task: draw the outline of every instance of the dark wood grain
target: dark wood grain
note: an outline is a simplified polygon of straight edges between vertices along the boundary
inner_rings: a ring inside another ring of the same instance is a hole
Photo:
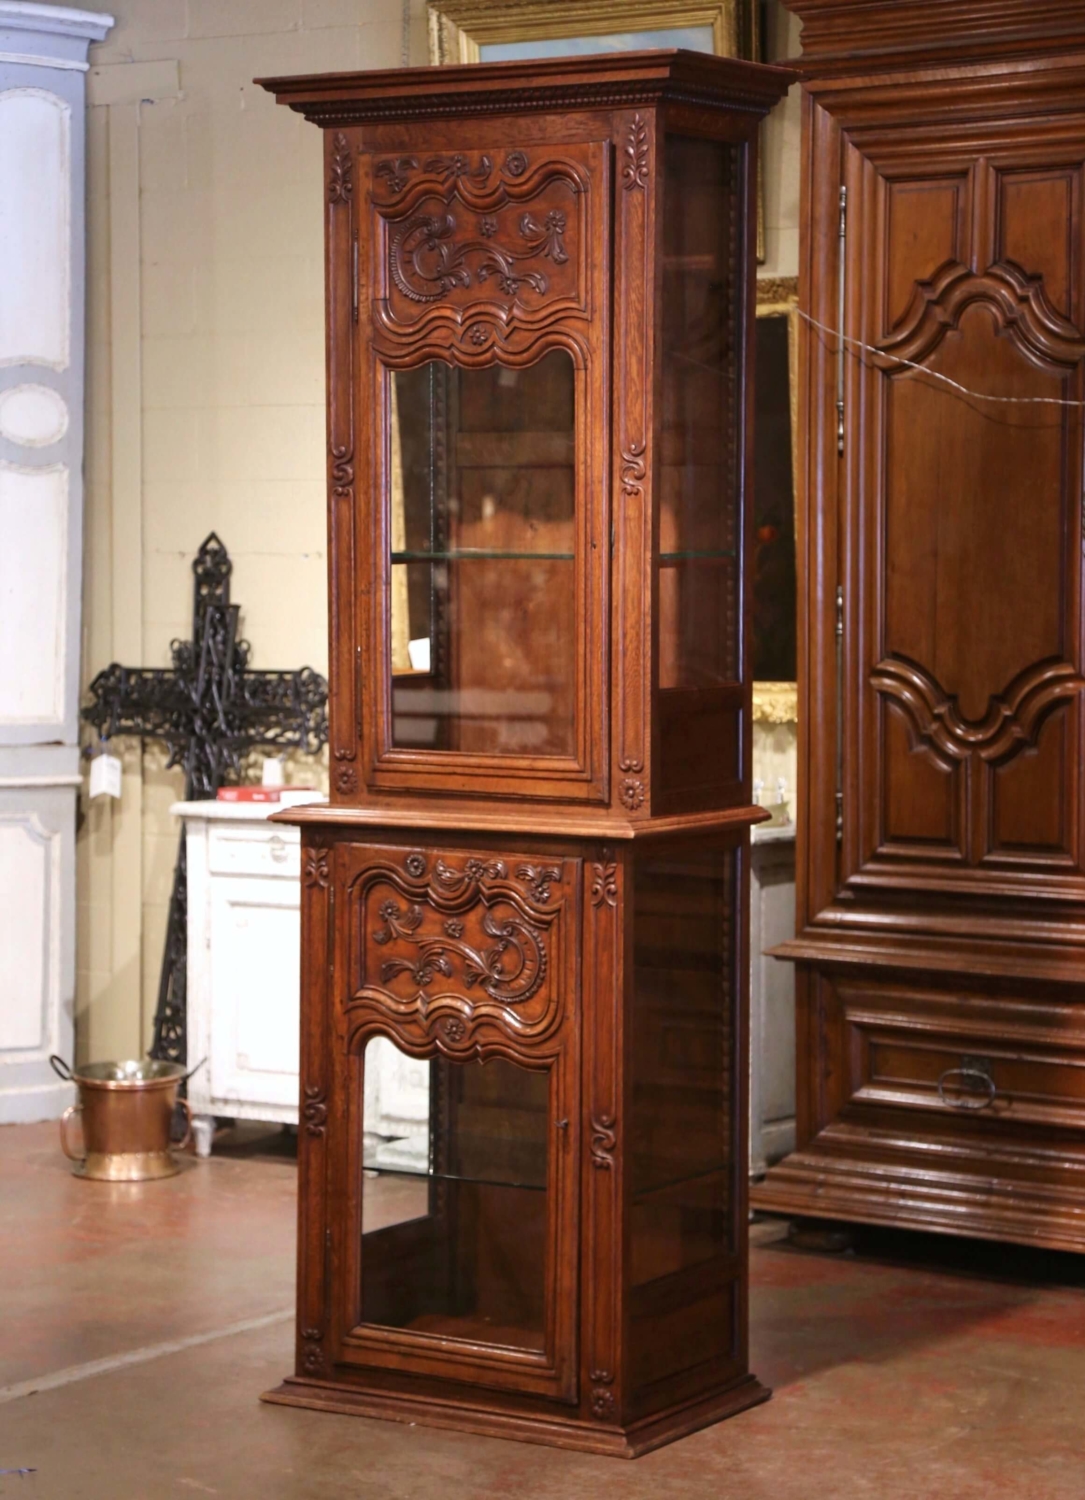
[[[844,452],[836,450],[836,341],[810,329],[802,337],[800,511],[802,770],[798,936],[781,951],[799,963],[799,1149],[754,1192],[757,1206],[1085,1249],[1083,1096],[1075,1008],[1085,971],[1085,829],[1080,772],[1085,711],[1081,510],[1085,381],[1085,110],[1085,6],[1019,3],[870,5],[795,0],[811,55],[804,107],[803,305],[818,322],[835,325],[840,271],[839,192],[846,187],[845,332],[870,350],[846,355]],[[843,591],[838,673],[836,591]]]

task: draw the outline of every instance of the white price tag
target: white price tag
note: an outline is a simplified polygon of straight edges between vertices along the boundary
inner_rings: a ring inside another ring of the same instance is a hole
[[[89,794],[91,799],[101,796],[109,796],[120,799],[122,789],[122,763],[120,759],[108,753],[104,753],[94,757],[90,763]]]

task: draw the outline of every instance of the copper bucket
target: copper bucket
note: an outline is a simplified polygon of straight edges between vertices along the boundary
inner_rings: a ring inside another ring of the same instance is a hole
[[[188,1123],[184,1139],[176,1145],[182,1149],[191,1138],[191,1112],[187,1100],[178,1100],[178,1088],[187,1074],[183,1064],[152,1060],[96,1063],[79,1067],[73,1072],[59,1057],[50,1059],[58,1075],[77,1084],[80,1101],[67,1109],[60,1121],[61,1147],[67,1157],[77,1163],[74,1175],[101,1180],[133,1182],[170,1176],[181,1170],[171,1149],[170,1130],[176,1104],[180,1103]],[[73,1149],[68,1136],[73,1116],[81,1116],[84,1150],[82,1156]]]

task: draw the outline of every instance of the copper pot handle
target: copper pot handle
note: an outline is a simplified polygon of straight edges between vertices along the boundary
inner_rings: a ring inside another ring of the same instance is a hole
[[[188,1100],[182,1098],[177,1101],[178,1106],[184,1110],[186,1119],[186,1131],[184,1137],[178,1142],[173,1144],[174,1149],[183,1150],[189,1145],[192,1139],[192,1110]]]
[[[76,1155],[70,1147],[68,1139],[68,1127],[72,1116],[76,1114],[82,1114],[82,1105],[78,1103],[70,1106],[65,1110],[60,1120],[60,1139],[63,1152],[68,1159],[77,1162],[83,1162],[87,1159],[85,1151],[82,1155]]]

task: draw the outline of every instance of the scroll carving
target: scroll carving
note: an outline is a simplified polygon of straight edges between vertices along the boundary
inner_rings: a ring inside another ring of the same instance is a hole
[[[417,357],[416,346],[447,345],[450,337],[467,364],[490,362],[494,341],[501,340],[506,356],[527,356],[538,340],[539,332],[557,319],[588,317],[589,239],[586,217],[589,175],[571,147],[569,157],[531,163],[525,153],[488,151],[437,155],[420,161],[412,157],[381,158],[375,165],[373,210],[378,278],[373,305],[377,340],[392,339],[395,354]]]
[[[484,949],[463,941],[464,923],[457,918],[446,918],[439,933],[423,932],[424,910],[415,902],[403,909],[395,901],[387,901],[379,909],[384,924],[372,933],[373,941],[382,946],[395,939],[418,950],[415,957],[389,959],[381,967],[381,980],[386,984],[400,974],[408,974],[419,987],[418,999],[423,1008],[427,999],[424,993],[440,975],[451,979],[459,968],[465,987],[469,990],[476,985],[501,1004],[518,1005],[535,994],[546,973],[547,955],[539,929],[517,917],[497,918],[489,911],[481,919],[482,932],[494,941]]]
[[[643,493],[643,486],[646,475],[645,454],[647,445],[643,442],[632,442],[621,451],[622,462],[621,479],[623,495],[627,498],[641,499]]]
[[[878,342],[879,354],[889,357],[879,364],[891,374],[897,360],[920,362],[934,352],[947,333],[957,328],[966,308],[979,301],[993,308],[1004,330],[1010,332],[1027,354],[1058,375],[1073,369],[1085,358],[1085,341],[1077,327],[1055,309],[1048,298],[1041,276],[1032,276],[1010,261],[994,265],[980,276],[958,261],[949,261],[927,282],[917,282],[908,308],[893,333]]]
[[[615,1126],[616,1122],[615,1116],[608,1114],[600,1114],[591,1118],[590,1152],[593,1167],[602,1170],[611,1170],[614,1164],[614,1153],[617,1141]]]
[[[316,886],[326,890],[330,884],[329,851],[326,847],[314,847],[307,852],[303,875],[304,883],[307,887]]]
[[[985,762],[1005,762],[1027,747],[1034,747],[1044,720],[1056,706],[1074,698],[1085,688],[1085,681],[1070,664],[1053,660],[1034,663],[1019,674],[1002,692],[991,697],[984,719],[975,721],[963,717],[956,697],[946,693],[936,679],[920,665],[899,656],[882,660],[872,671],[870,681],[875,690],[899,704],[917,736],[951,759],[962,761],[976,755]]]
[[[310,1137],[319,1138],[325,1135],[327,1116],[326,1092],[318,1085],[307,1085],[304,1090],[304,1100],[302,1108],[302,1116],[306,1132]]]
[[[455,860],[411,850],[399,866],[383,863],[367,868],[352,890],[359,916],[353,965],[361,983],[348,1004],[370,1010],[409,1047],[453,1046],[458,1054],[475,1049],[482,1053],[508,1051],[493,1032],[538,1044],[551,1036],[561,1020],[561,996],[551,974],[564,907],[563,865],[538,863],[517,865],[513,875],[503,860],[478,856]]]

